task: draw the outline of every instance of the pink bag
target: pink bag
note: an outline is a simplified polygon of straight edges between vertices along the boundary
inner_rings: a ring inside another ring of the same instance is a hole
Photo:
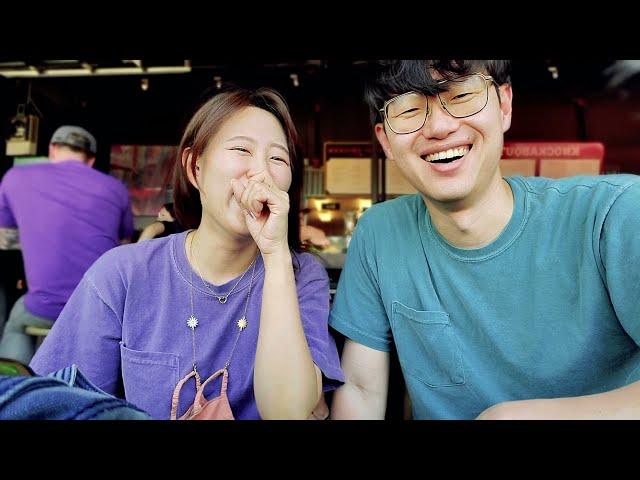
[[[179,420],[234,420],[227,394],[228,372],[226,367],[217,371],[208,378],[204,383],[200,384],[199,377],[195,370],[191,372],[178,383],[175,388],[172,400],[171,419],[175,421],[177,412],[180,391],[182,387],[192,376],[196,376],[196,396],[194,402]],[[223,375],[221,391],[220,395],[208,401],[204,395],[204,390],[208,383],[216,379],[221,374]]]

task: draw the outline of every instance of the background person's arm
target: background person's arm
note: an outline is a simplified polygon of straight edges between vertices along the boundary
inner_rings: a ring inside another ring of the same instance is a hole
[[[165,228],[163,222],[156,221],[145,227],[140,236],[138,242],[151,239],[156,237],[164,232]]]
[[[389,353],[373,349],[346,338],[342,354],[342,367],[345,377],[345,383],[335,391],[331,408],[331,419],[384,419],[386,411],[389,377]]]
[[[0,249],[4,250],[19,249],[19,234],[17,228],[17,223],[5,192],[7,177],[11,177],[8,171],[3,180],[3,183],[0,183]]]
[[[19,239],[19,234],[17,229],[13,228],[4,228],[0,227],[0,250],[12,250],[20,248]]]

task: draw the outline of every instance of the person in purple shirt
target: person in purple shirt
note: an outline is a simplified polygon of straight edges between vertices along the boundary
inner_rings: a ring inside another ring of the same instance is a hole
[[[289,419],[325,418],[328,414],[323,394],[344,382],[336,346],[328,330],[329,282],[327,273],[315,256],[300,251],[298,208],[302,179],[302,161],[296,154],[296,133],[285,100],[272,89],[247,90],[235,87],[210,98],[192,117],[182,138],[174,174],[174,206],[177,219],[188,231],[116,248],[103,255],[85,275],[30,365],[36,373],[47,374],[74,362],[99,389],[124,397],[156,419]]]
[[[5,326],[0,345],[0,357],[15,359],[27,365],[34,353],[35,338],[25,334],[25,326],[51,327],[85,272],[102,254],[133,235],[133,220],[129,196],[125,186],[118,180],[93,168],[97,147],[94,136],[81,127],[68,125],[59,127],[54,133],[49,144],[49,162],[14,166],[4,176],[0,185],[0,238],[15,237],[17,228],[21,245],[28,288],[27,293],[15,302]]]

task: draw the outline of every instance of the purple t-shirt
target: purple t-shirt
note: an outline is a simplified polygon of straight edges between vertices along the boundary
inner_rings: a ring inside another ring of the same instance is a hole
[[[13,167],[5,174],[0,185],[0,227],[18,228],[25,267],[28,291],[25,297],[25,307],[33,314],[55,320],[84,273],[103,253],[119,244],[119,239],[131,236],[133,232],[133,220],[128,192],[122,182],[78,161],[65,161],[57,163],[32,164]]]
[[[47,374],[74,363],[96,386],[110,393],[118,393],[121,375],[126,399],[158,419],[169,419],[173,391],[178,381],[192,370],[192,335],[186,323],[192,312],[190,304],[191,268],[186,256],[185,241],[188,231],[166,237],[115,248],[101,257],[87,272],[30,364],[38,374]],[[236,323],[242,316],[252,273],[250,269],[223,305],[206,288],[197,273],[193,272],[193,311],[200,324],[195,328],[196,360],[202,381],[225,365],[238,332]],[[329,296],[328,274],[318,260],[311,253],[295,254],[294,263],[301,267],[295,273],[301,320],[313,360],[323,373],[324,391],[335,388],[344,380],[335,343],[328,330]],[[230,364],[227,394],[235,419],[258,419],[259,415],[254,397],[253,378],[264,278],[263,256],[258,255],[247,313],[248,325],[240,335]],[[184,413],[195,397],[195,384],[191,379],[181,390],[178,417]],[[238,281],[238,277],[223,285],[207,284],[215,294],[224,295]],[[220,395],[220,378],[209,384],[205,392],[207,399]]]

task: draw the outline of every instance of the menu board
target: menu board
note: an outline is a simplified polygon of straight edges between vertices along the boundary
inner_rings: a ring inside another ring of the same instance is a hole
[[[385,192],[389,195],[412,194],[418,191],[410,184],[397,166],[397,164],[394,160],[385,159],[386,176],[385,181]]]
[[[518,174],[526,176],[538,175],[551,178],[558,178],[576,175],[597,175],[603,172],[604,152],[604,145],[599,142],[504,142],[501,164],[501,171],[504,176]]]
[[[371,158],[347,158],[329,158],[325,164],[325,189],[328,194],[371,194]]]
[[[359,141],[328,141],[323,144],[324,175],[325,188],[326,194],[371,194],[371,171],[373,150],[371,142]]]
[[[325,190],[327,194],[362,194],[370,195],[371,193],[373,147],[371,142],[356,141],[352,142],[344,141],[332,141],[324,143],[324,150]],[[407,181],[395,162],[385,158],[385,193],[391,195],[397,195],[411,193],[415,193],[416,189]]]

